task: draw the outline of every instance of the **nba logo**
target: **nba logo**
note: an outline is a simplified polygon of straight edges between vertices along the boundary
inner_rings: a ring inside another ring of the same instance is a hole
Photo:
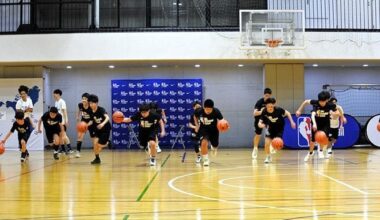
[[[312,132],[311,118],[309,117],[299,117],[297,120],[297,124],[298,130],[297,134],[298,142],[298,146],[301,147],[308,147],[311,140],[311,134],[312,136],[311,130]]]

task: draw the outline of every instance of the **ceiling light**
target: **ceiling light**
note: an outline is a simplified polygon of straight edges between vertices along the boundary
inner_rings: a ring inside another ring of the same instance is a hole
[[[113,69],[116,67],[113,65],[109,65],[108,68]]]
[[[320,65],[316,64],[311,65],[314,67],[318,67]]]
[[[238,67],[244,67],[244,64],[238,64]]]
[[[197,68],[201,67],[200,66],[200,64],[195,64],[194,66]]]
[[[366,64],[363,64],[363,67],[368,67],[370,65]]]
[[[72,66],[66,66],[66,69],[72,69]]]
[[[159,66],[155,65],[152,65],[152,68],[157,68]]]

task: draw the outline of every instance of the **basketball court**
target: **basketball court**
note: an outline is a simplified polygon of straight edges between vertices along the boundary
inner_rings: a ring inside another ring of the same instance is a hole
[[[17,152],[9,152],[0,158],[1,168],[0,173],[1,219],[375,219],[380,218],[379,162],[380,153],[373,149],[336,150],[333,159],[315,159],[310,163],[303,163],[304,151],[284,150],[274,154],[274,163],[263,165],[264,154],[261,150],[257,161],[250,159],[251,150],[222,149],[215,155],[211,156],[210,167],[195,166],[193,152],[187,152],[183,161],[183,150],[165,151],[159,156],[158,165],[154,168],[148,166],[146,153],[142,151],[104,151],[103,164],[99,166],[88,166],[93,154],[87,150],[80,159],[65,158],[58,162],[54,161],[50,152],[34,152],[27,163],[20,166]]]

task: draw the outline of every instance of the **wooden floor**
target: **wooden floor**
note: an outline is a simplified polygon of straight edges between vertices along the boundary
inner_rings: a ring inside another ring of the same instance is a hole
[[[207,168],[194,164],[194,152],[188,151],[183,162],[183,151],[165,151],[160,154],[156,168],[148,167],[146,153],[142,151],[104,151],[101,156],[103,164],[94,166],[89,163],[93,158],[91,151],[85,151],[79,159],[66,157],[54,162],[51,152],[31,152],[30,160],[24,165],[19,164],[19,152],[7,152],[0,156],[0,219],[157,219],[308,219],[380,219],[380,151],[373,149],[336,150],[333,160],[315,160],[309,163],[302,162],[306,151],[283,150],[274,155],[273,163],[268,165],[263,164],[264,156],[260,149],[258,161],[251,161],[251,149],[221,149],[216,156],[212,154],[210,167]]]

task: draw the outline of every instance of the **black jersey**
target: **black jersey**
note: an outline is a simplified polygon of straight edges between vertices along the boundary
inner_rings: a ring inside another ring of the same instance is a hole
[[[318,126],[326,125],[330,125],[330,111],[336,111],[337,109],[335,104],[328,102],[327,102],[325,106],[321,106],[318,101],[319,100],[311,100],[310,103],[313,107],[312,113],[313,112],[317,113],[316,114],[315,119]]]
[[[199,108],[201,109],[197,109],[194,113],[195,115],[199,120],[200,124],[200,128],[211,129],[217,129],[217,121],[223,119],[223,117],[221,113],[218,108],[213,108],[213,110],[210,114],[206,114],[203,108]]]
[[[281,130],[284,128],[285,122],[284,117],[286,116],[285,114],[285,110],[280,107],[274,107],[274,111],[271,113],[268,112],[267,109],[264,109],[262,113],[260,118],[264,124],[268,126],[270,130],[271,129]]]
[[[19,134],[25,134],[30,133],[32,129],[29,117],[28,116],[25,120],[24,118],[24,124],[22,125],[20,125],[16,122],[14,122],[12,127],[10,131],[13,133],[16,129]]]
[[[60,123],[62,123],[62,115],[58,113],[57,113],[55,118],[51,118],[49,112],[47,112],[41,117],[45,130],[52,129],[56,129],[60,130]]]
[[[87,110],[85,107],[84,109],[83,103],[79,103],[78,106],[78,108],[81,113],[81,121],[89,122],[91,119],[91,115],[90,117],[91,112],[91,108],[88,106]]]
[[[138,121],[139,123],[139,129],[142,130],[148,130],[157,128],[161,119],[161,115],[158,114],[154,112],[149,112],[149,114],[146,118],[142,117],[140,112],[138,112],[130,118],[133,121]]]
[[[254,109],[260,111],[264,106],[265,108],[265,103],[264,98],[262,98],[258,100],[255,105]],[[255,121],[256,121],[258,122],[261,117],[260,114],[259,116],[255,116]]]
[[[91,109],[90,114],[90,120],[93,121],[93,126],[96,127],[100,124],[104,122],[106,119],[105,115],[107,115],[107,114],[106,110],[102,107],[98,106],[96,111],[94,113]],[[109,120],[100,130],[108,131],[111,130],[111,126]]]

